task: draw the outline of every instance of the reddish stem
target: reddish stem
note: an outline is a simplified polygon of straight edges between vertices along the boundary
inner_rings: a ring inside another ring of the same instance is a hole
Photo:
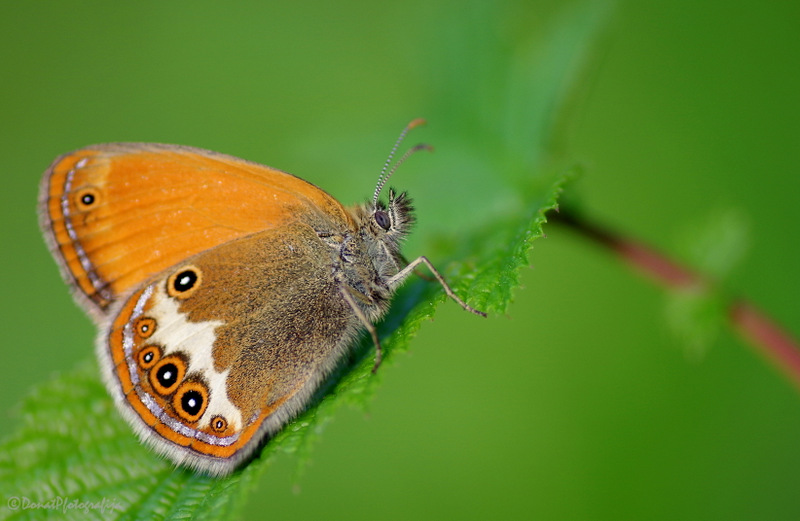
[[[587,221],[570,212],[562,211],[548,215],[549,221],[565,225],[597,243],[613,251],[629,264],[670,289],[682,289],[711,287],[711,281],[674,261],[647,245],[614,233]],[[728,304],[728,317],[732,325],[751,344],[775,363],[800,389],[800,344],[770,318],[746,300],[736,299]]]
[[[800,350],[797,343],[783,330],[767,316],[745,300],[739,300],[733,302],[729,307],[729,317],[733,325],[737,327],[740,333],[771,359],[792,379],[796,386],[800,387]]]

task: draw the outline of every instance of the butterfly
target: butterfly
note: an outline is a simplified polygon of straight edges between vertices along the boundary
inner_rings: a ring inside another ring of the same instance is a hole
[[[390,190],[386,204],[379,199],[382,189],[398,165],[423,144],[413,148],[389,170],[392,159],[407,131],[423,122],[415,119],[403,130],[384,167],[371,201],[347,208],[317,186],[288,173],[220,153],[185,146],[145,143],[113,143],[89,146],[58,157],[45,172],[40,187],[39,209],[42,232],[78,303],[98,325],[96,351],[104,381],[118,409],[143,441],[174,462],[211,475],[227,475],[249,459],[260,445],[306,407],[314,391],[351,348],[358,335],[367,330],[376,348],[374,370],[380,365],[382,351],[374,324],[387,312],[393,292],[419,267],[427,266],[449,297],[471,313],[487,316],[459,299],[425,256],[407,263],[399,248],[415,220],[409,196]]]

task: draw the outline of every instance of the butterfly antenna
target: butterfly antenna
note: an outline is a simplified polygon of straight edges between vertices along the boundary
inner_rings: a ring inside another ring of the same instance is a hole
[[[425,148],[430,149],[428,145],[419,145],[411,149],[389,170],[389,167],[396,152],[408,132],[412,129],[419,126],[423,125],[427,122],[421,118],[413,120],[405,127],[396,141],[381,171],[374,194],[373,201],[373,205],[377,204],[378,198],[381,191],[388,180],[400,164],[410,155],[418,150]]]
[[[386,176],[386,179],[384,180],[384,184],[398,168],[402,164],[413,154],[421,150],[433,151],[434,149],[432,146],[424,143],[422,143],[413,147],[406,152],[394,165]]]

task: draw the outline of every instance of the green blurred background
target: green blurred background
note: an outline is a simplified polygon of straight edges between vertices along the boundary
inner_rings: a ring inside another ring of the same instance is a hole
[[[457,145],[449,149],[447,112],[435,106],[449,68],[468,67],[476,49],[458,38],[472,10],[481,14],[513,56],[515,39],[502,40],[504,29],[542,41],[565,12],[586,11],[606,22],[558,127],[560,164],[581,164],[584,175],[569,189],[589,215],[680,256],[690,235],[701,235],[723,216],[734,216],[733,233],[747,229],[747,253],[725,278],[726,288],[750,298],[800,337],[797,152],[800,144],[800,5],[796,2],[618,2],[615,6],[577,2],[411,2],[336,2],[19,3],[0,20],[2,149],[8,186],[1,192],[3,357],[0,385],[6,429],[14,429],[14,407],[32,386],[92,356],[93,325],[74,306],[41,239],[34,207],[40,174],[57,154],[92,143],[119,140],[174,142],[214,149],[288,170],[314,182],[347,203],[365,198],[398,130],[413,117],[428,117],[430,125],[413,136],[437,146],[437,154],[413,159],[392,182],[413,194],[422,220],[406,254],[421,255],[436,234],[456,236],[471,225],[481,195],[503,172],[477,178],[460,176]],[[448,303],[423,327],[408,353],[387,368],[368,415],[343,407],[314,448],[311,464],[297,481],[295,458],[280,456],[250,496],[245,518],[322,519],[800,519],[800,393],[737,336],[723,330],[703,352],[689,351],[668,328],[664,293],[585,241],[551,226],[547,239],[537,241],[508,315],[478,320]]]

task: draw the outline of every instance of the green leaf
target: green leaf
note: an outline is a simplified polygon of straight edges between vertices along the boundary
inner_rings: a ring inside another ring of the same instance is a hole
[[[721,330],[725,328],[729,320],[728,311],[731,297],[725,286],[725,280],[745,256],[749,243],[749,228],[746,218],[734,209],[713,210],[705,217],[695,217],[678,236],[677,249],[681,257],[698,271],[712,277],[714,283],[700,287],[676,290],[667,293],[666,310],[667,326],[680,342],[689,360],[701,360],[713,344]]]
[[[450,70],[433,89],[428,118],[446,123],[450,154],[438,154],[439,160],[449,162],[458,156],[462,162],[439,167],[459,170],[458,185],[487,187],[472,191],[478,196],[464,212],[458,237],[432,239],[431,257],[457,259],[439,266],[455,291],[475,307],[492,313],[504,313],[519,282],[519,270],[528,266],[528,254],[534,240],[541,236],[546,211],[554,209],[567,176],[563,169],[548,166],[545,144],[553,138],[555,121],[601,21],[595,3],[561,14],[547,31],[528,29],[517,16],[528,4],[495,12],[479,1],[473,14],[465,8],[454,21],[452,13],[440,13],[441,21],[448,20],[450,45],[439,58],[450,65]],[[406,350],[415,333],[447,297],[436,283],[418,280],[400,289],[390,313],[378,326],[386,356],[378,375],[372,375],[374,350],[366,338],[317,393],[306,410],[265,445],[258,458],[229,477],[217,479],[178,469],[140,444],[125,422],[119,417],[99,378],[95,363],[86,363],[33,390],[20,409],[16,430],[0,444],[0,489],[6,492],[9,503],[0,506],[1,519],[228,519],[236,515],[248,493],[277,452],[296,454],[302,467],[325,424],[344,403],[364,408],[396,356]],[[486,28],[487,15],[493,28],[515,26],[510,36]],[[12,496],[28,504],[13,505]],[[465,96],[451,95],[465,89]]]
[[[79,368],[35,389],[22,405],[21,419],[15,432],[3,442],[0,452],[0,489],[8,493],[0,512],[3,518],[113,519],[119,516],[145,519],[218,518],[232,514],[238,503],[231,501],[232,493],[252,482],[253,472],[241,472],[227,480],[217,480],[175,468],[143,447],[117,412],[98,376],[95,363],[84,363]]]
[[[706,216],[696,216],[687,224],[679,235],[677,242],[678,253],[691,265],[701,272],[721,280],[729,276],[734,269],[743,259],[749,247],[750,241],[749,224],[747,218],[737,210],[732,208],[711,210]]]

